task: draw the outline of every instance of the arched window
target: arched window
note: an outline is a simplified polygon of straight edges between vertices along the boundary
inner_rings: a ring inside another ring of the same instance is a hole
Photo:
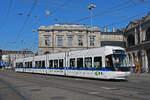
[[[132,46],[135,45],[135,41],[134,34],[133,36],[132,34],[128,36],[127,40],[128,46]]]
[[[43,54],[49,54],[51,52],[47,51]]]
[[[146,32],[146,41],[150,41],[150,26]]]

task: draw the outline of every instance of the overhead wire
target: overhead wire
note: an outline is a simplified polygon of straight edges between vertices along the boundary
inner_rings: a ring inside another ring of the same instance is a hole
[[[126,16],[127,18],[123,20],[116,22],[106,25],[103,25],[101,28],[107,27],[119,24],[129,21],[129,19],[134,18],[142,17],[143,15],[144,14],[148,11],[145,11],[139,14],[133,15],[135,16],[129,16],[131,17],[127,16],[129,17]],[[150,2],[146,2],[149,3],[150,3]]]
[[[129,5],[125,7],[120,8],[117,7],[121,7],[120,6],[129,4],[131,1],[127,1],[123,3],[122,3],[110,8],[112,10],[106,10],[102,12],[98,13],[92,16],[94,17],[98,16],[98,15],[107,13],[112,12],[110,13],[117,11],[119,11],[123,9],[131,7],[131,5]],[[88,17],[90,16],[86,17],[82,19],[78,20],[79,21],[85,20],[91,17]],[[51,1],[56,1],[54,0],[48,0]],[[113,9],[116,8],[117,8],[119,9]]]
[[[32,27],[36,28],[36,26],[41,20],[45,19],[43,17],[45,17],[50,16],[45,14],[45,16],[42,16],[42,15],[38,18],[38,20],[33,24]],[[58,6],[58,8],[56,8],[55,10],[52,11],[52,14],[50,10],[50,15],[52,15],[55,12],[59,10],[56,10],[56,9],[58,9],[59,7],[62,7],[65,6],[65,3],[62,4],[60,6]],[[36,44],[33,44],[36,45]],[[34,41],[36,41],[34,40]],[[35,42],[34,42],[35,43]]]
[[[55,5],[53,4],[46,3],[42,2],[38,2],[37,5],[42,6],[48,6],[56,8],[61,8],[67,10],[73,10],[74,9],[75,10],[80,9],[80,10],[77,11],[83,12],[87,12],[87,10],[82,10],[79,8],[80,6],[76,5],[73,5],[74,7],[76,8],[69,7],[65,5],[66,6],[57,6],[56,4],[60,4],[60,5],[65,3],[59,1],[58,3],[58,1],[54,3],[56,3]],[[31,5],[32,1],[28,0],[24,1],[27,3],[30,3]],[[49,0],[49,2],[55,1],[57,0]],[[72,4],[71,5],[73,4],[70,3],[68,4]],[[82,5],[81,8],[82,7],[83,7]],[[68,2],[67,1],[67,3],[68,3]]]
[[[48,0],[48,1],[53,1],[53,2],[56,2],[60,4],[63,4],[64,6],[57,6],[57,8],[63,8],[65,6],[65,3],[59,2],[55,0]],[[119,4],[111,8],[111,9],[113,9],[119,6],[121,6],[125,4],[127,4],[131,2],[129,1]],[[41,18],[38,19],[38,22],[41,20]],[[53,11],[52,13],[56,11]],[[84,20],[84,19],[81,19],[81,20]],[[41,3],[40,4],[41,4]],[[86,18],[85,18],[86,19]],[[35,25],[35,24],[34,24]]]
[[[100,15],[106,14],[107,13],[111,13],[117,11],[119,11],[123,9],[131,7],[131,5],[128,5],[128,6],[116,9],[113,9],[116,7],[113,7],[107,10],[105,10],[92,16],[92,17],[96,17]],[[78,22],[77,23],[91,18],[91,16],[88,16],[74,21],[74,22]]]
[[[10,0],[7,12],[4,20],[2,22],[2,26],[0,27],[1,29],[3,25],[4,26],[5,25],[7,21],[12,7],[13,1],[14,0]]]
[[[99,28],[102,28],[115,25],[117,24],[121,24],[121,23],[129,21],[129,19],[134,18],[138,18],[136,17],[144,16],[142,15],[146,13],[147,12],[142,12],[142,13],[132,16],[120,21],[106,25],[104,25],[101,27]]]
[[[107,10],[105,10],[99,13],[97,13],[94,15],[91,17],[96,17],[102,15],[109,13],[120,11],[124,9],[130,8],[134,6],[131,5],[127,5],[127,4],[131,3],[129,2],[131,1],[126,1],[128,2],[125,2],[121,4],[119,4],[120,6],[115,6]],[[79,22],[92,18],[90,17],[92,16],[88,16],[74,21],[75,23],[79,23]],[[123,5],[126,5],[125,7],[117,8],[119,7]],[[113,9],[116,8],[118,9]],[[138,2],[138,4],[139,4],[139,3]]]
[[[27,24],[28,21],[31,15],[31,14],[35,7],[37,3],[37,0],[35,0],[27,15],[27,16],[21,28],[20,29],[18,34],[17,34],[15,42],[16,42],[21,34],[22,34],[26,24]]]
[[[75,9],[78,9],[79,7],[86,8],[84,6],[79,4],[80,3],[76,4],[71,2],[67,2],[69,6],[75,7]],[[65,4],[61,1],[62,2],[55,0],[48,0],[48,1],[57,3],[58,4]],[[72,9],[74,8],[70,8],[68,9]],[[67,8],[68,8],[68,7],[67,6]]]
[[[58,8],[63,7],[67,4],[65,3],[60,3],[62,4],[55,9],[51,11],[50,10],[50,16],[53,14],[57,11],[58,11],[58,9]],[[47,16],[40,16],[38,20],[36,21],[37,22],[32,25],[33,27],[37,25],[40,21],[44,19],[43,17],[45,17],[49,16],[49,15],[44,14]],[[51,1],[56,1],[54,0],[48,0]],[[67,1],[67,3],[68,3],[68,2]],[[57,10],[56,10],[56,9],[57,9]]]

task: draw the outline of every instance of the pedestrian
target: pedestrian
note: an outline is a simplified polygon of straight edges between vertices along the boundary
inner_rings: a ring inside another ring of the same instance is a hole
[[[137,72],[141,72],[140,63],[137,57],[136,62],[136,70]]]

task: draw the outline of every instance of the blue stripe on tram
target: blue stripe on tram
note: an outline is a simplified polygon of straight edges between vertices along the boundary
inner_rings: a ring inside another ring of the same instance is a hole
[[[78,68],[72,69],[68,67],[66,67],[66,71],[67,70],[81,70],[94,71],[113,71],[108,69],[107,69],[104,67],[101,68],[103,69],[93,69],[95,68],[89,69],[84,69],[86,68],[80,69],[76,69]],[[30,68],[26,67],[16,67],[19,69],[49,69],[60,70],[64,70],[65,68],[52,68],[46,67],[40,68],[42,67],[34,67]]]

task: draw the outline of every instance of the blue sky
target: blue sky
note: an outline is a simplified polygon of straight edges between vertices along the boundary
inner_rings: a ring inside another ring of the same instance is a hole
[[[0,11],[1,15],[0,20],[0,35],[1,33],[0,40],[1,40],[0,49],[9,50],[20,50],[25,49],[34,50],[38,50],[38,33],[37,31],[39,26],[45,26],[50,25],[67,23],[74,24],[83,24],[89,26],[90,26],[90,13],[88,7],[91,3],[97,6],[96,7],[96,8],[92,10],[93,18],[93,26],[100,27],[102,31],[103,30],[103,26],[107,26],[111,31],[112,27],[118,28],[122,28],[126,26],[130,21],[138,19],[145,16],[149,11],[150,13],[150,0],[37,0],[37,3],[34,5],[35,0],[1,0],[0,7]],[[46,10],[50,11],[50,15],[46,15]],[[32,31],[35,30],[35,32]]]

